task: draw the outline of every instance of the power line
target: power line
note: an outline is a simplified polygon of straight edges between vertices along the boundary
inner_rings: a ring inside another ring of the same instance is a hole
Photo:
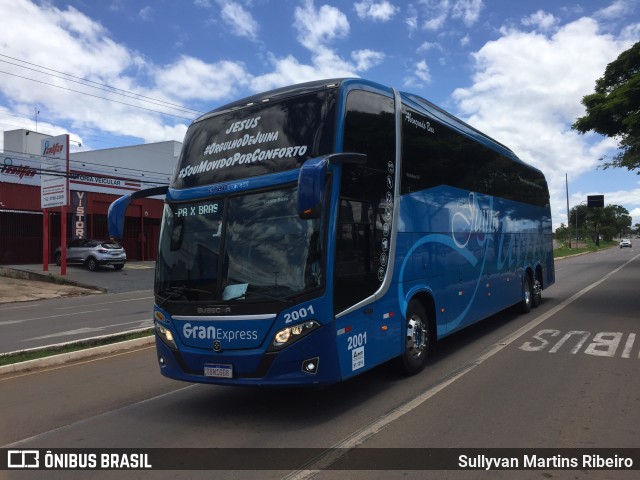
[[[2,62],[25,69],[48,75],[68,81],[122,96],[147,102],[156,105],[169,107],[186,112],[191,112],[201,116],[203,112],[163,100],[157,99],[133,92],[121,89],[102,83],[87,79],[46,67],[15,58],[1,53],[0,56],[38,68],[31,68],[4,60],[0,60]],[[65,76],[54,75],[46,71],[41,70],[48,70]]]
[[[191,121],[195,118],[192,117],[184,117],[148,108],[119,101],[114,99],[110,99],[103,97],[57,85],[23,76],[1,70],[0,73],[6,74],[12,76],[26,80],[65,90],[71,92],[96,98],[143,110],[164,115]]]

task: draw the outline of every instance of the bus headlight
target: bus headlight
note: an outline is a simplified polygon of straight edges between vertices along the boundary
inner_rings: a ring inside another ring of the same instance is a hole
[[[321,326],[316,321],[309,321],[285,328],[277,332],[274,336],[272,343],[269,348],[269,351],[279,350],[295,342]]]
[[[178,350],[178,348],[173,336],[172,332],[164,326],[158,321],[154,321],[155,332],[162,341],[171,349]]]

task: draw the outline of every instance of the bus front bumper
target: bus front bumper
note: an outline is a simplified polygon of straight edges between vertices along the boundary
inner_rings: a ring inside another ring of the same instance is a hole
[[[335,331],[332,339],[330,333],[332,328],[321,328],[307,336],[279,351],[267,352],[258,349],[244,350],[234,350],[217,353],[212,350],[197,349],[180,346],[177,350],[169,347],[156,335],[156,345],[158,360],[161,372],[166,377],[187,382],[232,385],[263,386],[311,386],[331,384],[342,380],[336,350]]]

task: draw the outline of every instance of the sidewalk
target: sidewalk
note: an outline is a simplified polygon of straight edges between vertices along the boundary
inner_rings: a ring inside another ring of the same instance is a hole
[[[95,294],[102,293],[98,290],[69,285],[63,285],[55,283],[35,280],[22,279],[0,276],[0,304],[46,299],[64,296],[77,295]]]
[[[108,267],[92,272],[81,266],[68,266],[66,275],[60,275],[60,267],[50,264],[48,272],[44,272],[41,265],[10,265],[0,266],[0,304],[54,298],[63,296],[84,295],[103,293],[117,293],[125,291],[144,290],[149,290],[153,288],[153,275],[155,262],[128,262],[124,269],[118,272]]]

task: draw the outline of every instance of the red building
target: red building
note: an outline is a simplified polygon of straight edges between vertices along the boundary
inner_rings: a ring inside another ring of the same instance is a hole
[[[108,239],[107,211],[110,204],[120,196],[142,189],[163,184],[168,184],[180,151],[181,143],[170,141],[144,145],[71,153],[69,165],[69,185],[70,197],[67,209],[67,239],[82,238]],[[0,162],[0,264],[15,264],[42,263],[43,239],[43,214],[49,215],[49,251],[53,252],[60,244],[61,206],[43,211],[41,207],[41,164],[40,145],[48,136],[24,130],[15,130],[4,134],[4,153]],[[125,236],[122,243],[130,260],[156,260],[163,203],[162,199],[136,199],[128,209],[125,224]]]

